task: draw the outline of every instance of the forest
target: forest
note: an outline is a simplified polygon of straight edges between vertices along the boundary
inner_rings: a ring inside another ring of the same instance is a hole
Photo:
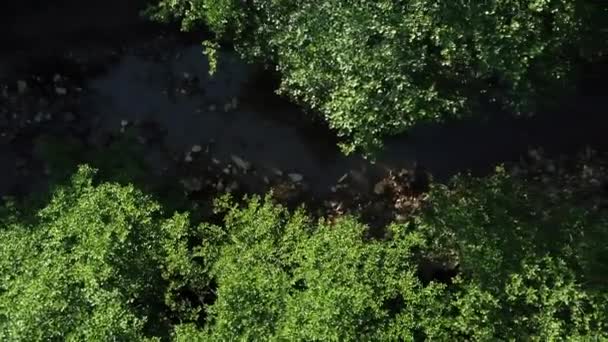
[[[494,0],[479,2],[445,2],[428,0],[324,1],[279,0],[162,0],[112,6],[108,0],[107,11],[128,12],[119,31],[111,31],[101,9],[89,9],[100,20],[99,37],[79,26],[57,30],[58,41],[41,26],[28,37],[43,36],[37,46],[23,47],[17,38],[0,60],[0,164],[4,169],[0,183],[0,341],[608,341],[608,138],[605,134],[608,66],[608,6],[597,0]],[[80,4],[73,10],[86,19],[88,11]],[[69,30],[76,30],[85,37],[65,38]],[[473,141],[461,152],[458,141]]]

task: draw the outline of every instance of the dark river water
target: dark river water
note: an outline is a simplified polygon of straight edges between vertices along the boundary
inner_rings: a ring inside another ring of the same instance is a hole
[[[186,151],[196,144],[204,144],[213,139],[216,158],[228,160],[233,154],[251,162],[262,172],[270,172],[274,168],[303,175],[314,190],[323,192],[343,174],[349,172],[371,179],[388,169],[410,167],[416,162],[441,180],[459,172],[470,170],[478,174],[488,173],[497,163],[516,161],[531,147],[541,147],[551,154],[572,153],[588,145],[604,149],[608,143],[607,134],[606,92],[587,93],[583,91],[569,99],[555,99],[562,105],[559,111],[537,114],[533,119],[517,118],[495,114],[488,121],[476,118],[445,124],[427,124],[417,126],[406,135],[391,137],[373,165],[359,156],[344,156],[337,149],[332,134],[323,128],[301,123],[302,111],[273,94],[260,80],[258,69],[241,61],[231,52],[223,52],[219,69],[215,76],[209,76],[206,60],[200,45],[185,43],[165,52],[161,60],[127,53],[108,66],[104,72],[85,80],[87,90],[81,110],[98,118],[100,130],[119,131],[122,120],[154,122],[166,130],[165,146],[174,152]],[[39,48],[41,56],[61,53],[67,48],[110,44],[116,40],[124,42],[149,39],[158,29],[138,20],[139,3],[126,1],[83,2],[61,1],[54,7],[30,0],[29,6],[3,13],[8,29],[1,34],[6,43],[0,56],[0,77],[8,78],[18,70],[27,69]],[[0,146],[0,166],[14,163],[14,146]],[[0,193],[6,192],[14,176],[11,168],[3,168],[0,184]],[[179,85],[191,79],[199,79],[189,94],[181,94]]]

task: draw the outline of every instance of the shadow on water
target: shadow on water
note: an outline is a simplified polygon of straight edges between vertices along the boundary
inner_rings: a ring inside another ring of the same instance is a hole
[[[35,49],[39,52],[69,48],[79,45],[90,45],[104,43],[115,44],[120,41],[127,41],[156,30],[156,27],[139,16],[140,11],[149,0],[113,0],[95,1],[59,0],[20,0],[18,1],[3,1],[0,5],[0,18],[2,25],[0,52],[13,52],[21,50],[25,51]]]

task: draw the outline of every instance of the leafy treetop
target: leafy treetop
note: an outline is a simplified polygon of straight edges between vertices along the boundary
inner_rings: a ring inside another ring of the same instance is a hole
[[[151,12],[153,18],[162,20],[181,19],[184,29],[188,30],[197,25],[207,25],[216,35],[216,41],[230,40],[240,54],[248,59],[273,63],[282,74],[282,83],[280,91],[323,115],[331,127],[346,139],[343,148],[348,152],[358,148],[369,151],[381,145],[383,135],[400,133],[419,121],[436,121],[463,116],[479,104],[489,102],[517,111],[528,111],[534,107],[534,101],[543,89],[565,84],[574,59],[582,52],[589,57],[592,39],[597,33],[592,26],[601,21],[591,19],[598,10],[591,2],[583,0],[538,0],[445,1],[425,0],[389,1],[355,1],[333,0],[319,2],[290,0],[275,1],[205,0],[162,0]]]

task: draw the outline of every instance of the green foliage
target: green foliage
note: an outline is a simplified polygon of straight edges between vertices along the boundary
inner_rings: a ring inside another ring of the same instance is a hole
[[[411,250],[424,242],[418,234],[394,225],[395,238],[389,241],[367,241],[364,237],[367,228],[352,218],[344,218],[332,225],[323,221],[313,224],[301,209],[292,214],[282,207],[272,204],[269,198],[264,201],[254,196],[243,209],[221,200],[219,206],[225,213],[224,226],[203,225],[205,254],[212,264],[211,274],[217,282],[217,301],[209,308],[210,322],[205,331],[196,331],[192,326],[182,327],[176,332],[184,341],[198,335],[201,340],[317,340],[332,341],[355,340],[385,340],[398,335],[411,337],[411,331],[402,327],[391,329],[390,324],[399,309],[388,304],[399,298],[406,298],[411,317],[418,317],[417,308],[435,297],[441,287],[434,286],[424,289],[416,277],[416,266]],[[411,327],[419,326],[416,321],[408,321]]]
[[[178,285],[171,279],[177,276],[186,278],[197,271],[193,264],[183,267],[189,256],[183,252],[187,231],[183,217],[177,216],[169,220],[161,220],[159,206],[133,187],[108,184],[94,186],[92,182],[93,170],[83,166],[73,178],[71,185],[57,190],[48,206],[38,212],[36,224],[18,224],[14,219],[11,225],[0,227],[0,339],[7,341],[33,341],[64,340],[73,341],[142,340],[145,334],[156,335],[167,325],[163,301],[166,289]]]
[[[511,340],[541,341],[552,340],[584,341],[608,339],[608,293],[606,289],[606,242],[608,223],[605,213],[583,210],[566,191],[557,203],[532,183],[517,181],[500,170],[493,176],[481,179],[458,177],[452,187],[435,186],[429,195],[428,207],[408,224],[387,226],[387,238],[378,241],[367,238],[367,227],[352,217],[343,217],[334,222],[314,221],[301,209],[291,212],[267,198],[249,197],[239,206],[228,196],[216,199],[216,213],[223,218],[221,224],[202,224],[194,229],[185,213],[164,218],[160,206],[136,188],[112,183],[94,184],[94,170],[82,166],[69,184],[56,190],[50,202],[31,219],[15,204],[7,201],[0,209],[0,339],[14,341],[66,340],[70,341],[147,340],[206,341],[253,340],[320,340],[327,341],[380,340],[463,340],[480,341]],[[458,275],[452,279],[422,278],[423,259],[459,265]]]
[[[203,43],[204,53],[207,57],[209,61],[209,74],[212,75],[217,71],[218,59],[218,55],[219,45],[216,43],[209,41],[204,41]]]
[[[389,228],[391,239],[370,242],[364,238],[366,227],[348,216],[331,225],[323,221],[312,223],[301,211],[291,214],[270,202],[254,198],[243,208],[236,207],[223,197],[217,204],[226,214],[223,226],[204,225],[205,254],[212,265],[211,275],[217,282],[217,300],[209,309],[209,324],[202,329],[191,325],[181,327],[175,332],[179,340],[411,340],[424,337],[430,340],[450,340],[456,338],[481,341],[496,340],[586,340],[608,338],[608,299],[604,280],[596,278],[607,270],[599,257],[606,254],[606,217],[593,215],[562,198],[561,205],[550,203],[541,191],[511,178],[501,171],[487,179],[460,178],[453,189],[438,186],[431,194],[429,207],[411,227],[394,225]],[[420,256],[459,265],[461,272],[449,285],[434,282],[423,286],[416,273]]]
[[[573,60],[579,53],[579,48],[591,49],[589,36],[597,35],[589,17],[598,10],[589,2],[582,0],[550,0],[540,1],[500,0],[467,2],[422,0],[394,1],[355,1],[333,0],[320,2],[288,0],[277,1],[203,0],[162,0],[153,12],[156,19],[181,18],[185,30],[195,24],[206,23],[220,40],[232,40],[237,51],[246,58],[273,62],[283,74],[281,91],[324,115],[332,128],[347,139],[343,149],[350,152],[355,148],[371,149],[380,145],[383,135],[401,132],[419,121],[436,121],[465,115],[477,104],[490,101],[516,111],[526,111],[533,108],[535,96],[547,86],[564,85]]]
[[[496,336],[517,340],[592,340],[599,337],[608,339],[608,300],[605,275],[608,268],[606,243],[608,236],[608,220],[605,214],[592,213],[578,206],[565,191],[558,200],[550,199],[538,185],[517,181],[500,169],[494,176],[482,179],[463,177],[456,179],[452,190],[442,186],[433,189],[427,213],[418,219],[418,229],[424,233],[429,243],[427,255],[460,266],[461,273],[454,290],[458,289],[452,304],[461,313],[456,322],[460,331],[481,341]]]

